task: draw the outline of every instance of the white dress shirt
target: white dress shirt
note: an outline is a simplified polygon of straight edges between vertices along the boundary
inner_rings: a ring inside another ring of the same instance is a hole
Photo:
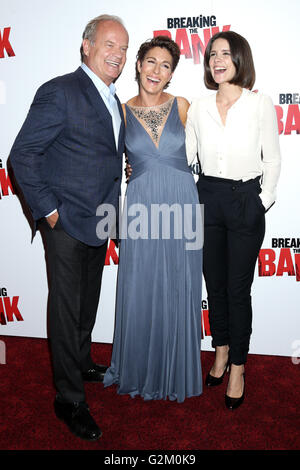
[[[262,94],[243,89],[240,97],[227,112],[226,124],[223,125],[216,103],[216,93],[194,100],[189,108],[186,129],[186,142],[187,156],[189,165],[193,162],[198,152],[202,173],[207,176],[211,176],[236,180],[246,181],[262,175],[262,191],[260,195],[263,205],[267,209],[273,204],[276,198],[276,188],[280,170],[281,161],[279,143],[277,119],[276,114],[271,98]]]

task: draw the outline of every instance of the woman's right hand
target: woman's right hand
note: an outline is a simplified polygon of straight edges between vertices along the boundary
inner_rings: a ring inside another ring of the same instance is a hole
[[[132,168],[127,159],[126,162],[126,168],[124,169],[126,177],[126,183],[128,183],[131,175],[132,173]]]

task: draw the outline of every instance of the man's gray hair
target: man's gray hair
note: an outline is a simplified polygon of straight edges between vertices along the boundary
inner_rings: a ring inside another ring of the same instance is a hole
[[[124,29],[126,29],[123,23],[122,19],[117,16],[113,15],[103,14],[89,21],[89,22],[86,26],[82,36],[82,40],[87,39],[91,42],[92,46],[94,43],[97,30],[98,26],[101,22],[109,21],[113,21],[118,23],[124,27]],[[85,55],[83,51],[83,46],[81,44],[80,52],[81,56],[81,60],[83,63]]]

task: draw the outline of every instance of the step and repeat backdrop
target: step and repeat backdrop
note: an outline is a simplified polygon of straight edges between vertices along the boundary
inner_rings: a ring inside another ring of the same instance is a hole
[[[181,49],[181,59],[168,90],[172,94],[186,97],[190,102],[196,97],[210,93],[203,84],[203,54],[209,38],[218,31],[233,30],[246,37],[252,48],[257,76],[254,88],[271,96],[277,113],[282,159],[282,170],[278,187],[277,202],[266,215],[267,230],[256,268],[252,294],[254,317],[250,353],[298,357],[300,353],[300,222],[299,211],[300,189],[299,179],[300,169],[300,66],[298,58],[300,4],[298,0],[272,0],[244,2],[237,0],[202,0],[165,0],[156,4],[142,0],[115,0],[110,4],[96,0],[25,0],[2,0],[0,10],[0,242],[0,335],[47,338],[47,306],[48,288],[44,249],[39,232],[32,242],[31,220],[26,205],[18,196],[9,164],[10,149],[27,113],[37,88],[49,79],[75,70],[80,64],[79,52],[83,30],[89,20],[103,13],[115,14],[122,18],[131,38],[126,67],[115,85],[122,103],[137,93],[135,78],[135,57],[140,44],[155,35],[164,34],[174,39]],[[107,255],[97,320],[93,333],[93,341],[109,343],[113,340],[115,291],[118,263],[118,250],[111,241]],[[210,351],[211,345],[206,289],[204,283],[201,315],[203,335],[202,348]],[[195,180],[199,168],[194,164]]]

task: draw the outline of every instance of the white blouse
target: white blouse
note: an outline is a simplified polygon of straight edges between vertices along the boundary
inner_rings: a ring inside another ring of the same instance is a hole
[[[276,188],[279,175],[281,162],[276,112],[270,97],[243,89],[241,96],[231,107],[228,111],[224,127],[216,103],[216,93],[194,100],[189,108],[186,129],[186,142],[187,156],[189,165],[193,162],[198,152],[202,173],[209,176],[245,181],[262,175],[262,191],[260,195],[263,204],[267,210],[274,202],[276,198]]]

